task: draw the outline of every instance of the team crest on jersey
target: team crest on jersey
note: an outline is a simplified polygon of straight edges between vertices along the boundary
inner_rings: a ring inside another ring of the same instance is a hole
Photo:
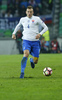
[[[32,20],[32,23],[34,23],[34,20]]]

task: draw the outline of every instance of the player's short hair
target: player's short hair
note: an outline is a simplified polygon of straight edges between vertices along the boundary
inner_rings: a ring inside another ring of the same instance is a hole
[[[33,7],[31,6],[27,6],[27,9],[33,9]]]

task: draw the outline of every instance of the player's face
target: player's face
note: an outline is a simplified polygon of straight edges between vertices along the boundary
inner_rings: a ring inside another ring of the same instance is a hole
[[[33,14],[33,9],[27,9],[26,11],[27,17],[31,18]]]

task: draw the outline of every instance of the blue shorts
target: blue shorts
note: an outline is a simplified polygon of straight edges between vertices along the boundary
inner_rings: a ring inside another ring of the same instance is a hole
[[[39,57],[40,47],[40,41],[33,41],[23,40],[23,52],[25,50],[29,50],[30,54],[35,57]]]

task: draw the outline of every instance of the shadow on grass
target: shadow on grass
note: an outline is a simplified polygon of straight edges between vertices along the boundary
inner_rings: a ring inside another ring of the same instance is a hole
[[[20,77],[16,77],[12,76],[14,77],[0,77],[0,79],[22,79]],[[22,78],[24,79],[41,79],[43,77],[34,77],[31,76],[27,77]]]
[[[36,77],[28,76],[26,77],[25,75],[24,79],[62,79],[62,76],[58,77],[60,76],[44,76]],[[16,77],[12,76],[13,77],[0,77],[0,79],[22,79],[20,77]]]

